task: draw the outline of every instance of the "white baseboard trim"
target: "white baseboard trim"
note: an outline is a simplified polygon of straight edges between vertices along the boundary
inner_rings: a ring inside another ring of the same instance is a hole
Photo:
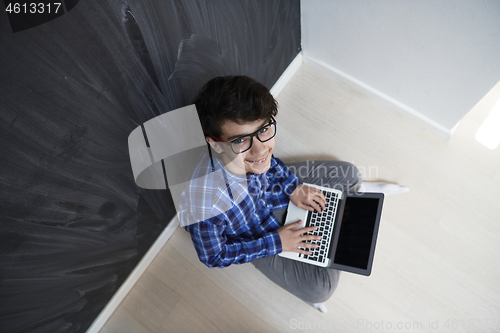
[[[270,91],[275,99],[287,84],[303,63],[303,56],[301,50],[294,59],[285,70],[283,73],[270,90]]]
[[[450,138],[452,131],[448,129],[403,103],[383,93],[369,85],[328,64],[312,56],[305,52],[303,52],[303,62],[314,67],[321,67],[327,69],[361,87],[382,98],[396,106],[401,110],[407,111],[405,113],[401,113],[402,115],[418,121],[423,129],[443,139],[447,140]]]
[[[179,225],[179,221],[176,215],[168,224],[160,235],[135,268],[99,315],[94,321],[87,331],[87,333],[98,333],[114,312],[133,287],[169,239],[175,231]]]

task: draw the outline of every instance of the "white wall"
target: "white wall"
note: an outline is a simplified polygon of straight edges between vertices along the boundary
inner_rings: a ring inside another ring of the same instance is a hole
[[[321,61],[405,105],[449,132],[462,118],[500,79],[500,0],[301,0],[302,29],[302,47],[305,55]]]

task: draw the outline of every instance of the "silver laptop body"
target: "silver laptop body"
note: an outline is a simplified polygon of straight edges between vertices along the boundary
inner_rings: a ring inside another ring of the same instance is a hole
[[[370,275],[372,266],[377,235],[379,226],[384,195],[380,193],[349,193],[312,184],[305,185],[322,190],[327,200],[327,205],[321,214],[305,210],[296,206],[290,201],[285,222],[286,225],[302,219],[301,228],[308,226],[316,225],[318,230],[309,234],[324,236],[320,241],[313,240],[307,242],[321,245],[318,249],[306,249],[314,253],[310,255],[303,255],[296,252],[281,252],[280,256],[314,265],[333,268],[363,275]]]

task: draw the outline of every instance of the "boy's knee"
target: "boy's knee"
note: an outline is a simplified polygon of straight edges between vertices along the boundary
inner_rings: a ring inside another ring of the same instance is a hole
[[[358,168],[353,164],[348,162],[343,162],[343,167],[345,171],[343,174],[347,185],[349,188],[361,183],[362,182],[361,177],[361,175]]]
[[[358,185],[362,182],[360,173],[358,168],[353,164],[349,162],[341,161],[337,161],[330,167],[330,171],[328,175],[331,181],[334,182],[336,187],[340,190],[348,190],[353,188]]]
[[[325,272],[324,276],[321,280],[322,283],[313,283],[309,284],[308,297],[308,302],[315,303],[321,303],[327,301],[332,295],[336,289],[338,284],[339,279],[340,271],[336,270],[328,269]]]
[[[328,300],[332,295],[335,290],[335,289],[331,288],[331,286],[327,287],[322,287],[322,288],[318,286],[318,287],[314,288],[309,292],[307,301],[311,303],[322,303]]]

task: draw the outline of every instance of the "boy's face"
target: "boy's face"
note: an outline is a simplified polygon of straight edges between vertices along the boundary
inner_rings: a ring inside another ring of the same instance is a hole
[[[221,154],[222,159],[228,170],[236,174],[246,174],[250,172],[257,174],[261,174],[265,172],[270,168],[271,158],[275,145],[275,137],[265,142],[260,142],[257,137],[253,137],[253,142],[250,149],[240,154],[235,154],[227,144],[223,144],[217,143],[210,138],[207,138],[217,152]],[[225,122],[221,128],[222,134],[220,139],[229,142],[245,135],[252,134],[269,123],[271,120],[260,120],[239,124],[232,121]],[[217,148],[213,145],[216,143]]]

